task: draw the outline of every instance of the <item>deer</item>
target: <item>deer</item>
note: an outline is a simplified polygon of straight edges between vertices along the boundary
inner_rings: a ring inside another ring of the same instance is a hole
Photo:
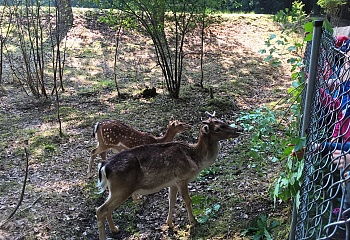
[[[234,127],[210,114],[209,119],[202,122],[200,128],[198,142],[194,144],[180,141],[145,145],[123,151],[113,156],[106,161],[100,163],[98,167],[99,176],[97,186],[101,194],[108,188],[109,194],[107,200],[96,210],[97,222],[100,240],[106,239],[105,221],[107,220],[111,233],[116,233],[120,230],[114,223],[112,219],[112,212],[124,202],[133,194],[140,194],[145,195],[155,193],[168,186],[168,202],[169,206],[166,224],[171,228],[175,227],[172,219],[178,191],[185,203],[189,220],[191,224],[197,224],[192,211],[192,202],[189,193],[188,186],[189,182],[193,182],[200,172],[214,163],[218,155],[220,147],[220,141],[238,137],[243,130],[239,127]]]
[[[117,152],[120,152],[127,149],[146,144],[159,143],[163,143],[172,141],[177,134],[190,130],[192,126],[189,124],[174,119],[173,115],[170,120],[166,131],[164,135],[160,137],[154,136],[148,133],[139,131],[117,120],[109,120],[98,122],[94,125],[94,128],[92,136],[97,138],[98,143],[96,148],[91,151],[91,155],[88,167],[88,177],[91,178],[91,171],[94,160],[97,156],[99,154],[103,160],[106,160],[107,151],[111,149]]]

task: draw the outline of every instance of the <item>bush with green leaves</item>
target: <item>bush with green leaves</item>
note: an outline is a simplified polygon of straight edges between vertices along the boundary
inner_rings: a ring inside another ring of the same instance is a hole
[[[281,133],[276,116],[277,112],[275,112],[266,107],[253,110],[247,113],[242,112],[237,120],[239,121],[244,130],[251,133],[250,148],[248,155],[253,158],[262,160],[265,159],[267,154],[271,156],[276,156],[281,155],[282,150],[281,146],[286,144],[285,139],[277,136]],[[278,159],[274,158],[271,160],[275,161]]]
[[[305,44],[304,36],[305,30],[304,26],[307,22],[305,13],[302,11],[303,5],[300,1],[295,1],[293,5],[292,9],[279,12],[274,18],[275,22],[280,24],[283,30],[281,36],[271,35],[265,43],[267,49],[262,49],[259,53],[267,54],[266,61],[275,66],[279,66],[283,62],[280,60],[286,53],[291,56],[287,62],[291,64],[291,70],[292,86],[288,90],[289,98],[276,104],[275,106],[282,105],[284,106],[271,108],[264,107],[242,115],[238,120],[240,121],[246,130],[250,131],[252,135],[251,140],[250,156],[261,160],[268,159],[273,162],[280,161],[284,168],[276,179],[271,189],[271,195],[275,202],[279,199],[286,201],[292,198],[298,199],[302,178],[302,172],[304,164],[303,159],[299,159],[290,155],[292,151],[300,151],[305,145],[305,138],[300,136],[301,116],[301,106],[302,100],[301,96],[305,85],[305,73],[303,69],[302,57]]]
[[[333,16],[339,11],[341,6],[346,4],[348,2],[345,0],[318,0],[317,3],[325,12]]]
[[[193,206],[195,206],[193,210],[193,214],[194,214],[198,222],[198,223],[203,224],[207,222],[210,218],[214,218],[219,210],[221,206],[218,202],[213,204],[213,199],[208,198],[207,196],[197,195],[193,195],[191,198]]]
[[[273,229],[280,225],[280,223],[276,220],[272,220],[270,223],[268,220],[266,214],[262,214],[252,225],[252,226],[248,228],[240,234],[243,236],[249,235],[253,235],[253,240],[261,240],[263,239],[272,240],[272,238],[271,233]]]

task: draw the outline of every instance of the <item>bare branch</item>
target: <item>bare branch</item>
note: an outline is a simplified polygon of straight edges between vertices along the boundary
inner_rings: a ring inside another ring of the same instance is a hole
[[[29,165],[28,154],[27,149],[25,148],[26,164],[25,178],[24,178],[22,190],[20,197],[20,198],[17,205],[13,211],[10,215],[5,221],[0,224],[0,228],[1,227],[11,219],[14,215],[18,209],[22,202],[24,197],[25,190],[28,174]]]

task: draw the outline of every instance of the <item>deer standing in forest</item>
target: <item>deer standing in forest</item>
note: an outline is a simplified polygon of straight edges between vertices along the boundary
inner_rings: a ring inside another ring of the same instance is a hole
[[[156,143],[163,143],[172,141],[177,134],[189,130],[191,127],[191,125],[185,123],[174,119],[175,118],[171,117],[166,132],[163,136],[159,137],[154,136],[148,133],[139,131],[117,120],[110,120],[98,122],[95,124],[93,132],[93,137],[96,136],[98,143],[97,147],[91,151],[91,155],[88,168],[88,176],[91,177],[91,171],[94,159],[95,159],[99,153],[103,160],[106,160],[106,155],[108,150],[112,149],[118,152],[127,149],[142,145]]]
[[[110,231],[115,233],[119,231],[118,227],[114,225],[112,218],[112,212],[133,194],[149,194],[157,192],[164,188],[169,187],[169,206],[168,215],[166,223],[171,228],[174,226],[172,218],[174,208],[176,200],[177,193],[180,193],[185,202],[189,220],[193,224],[196,222],[192,211],[192,205],[190,195],[189,197],[188,183],[194,180],[202,170],[208,167],[214,162],[217,157],[220,147],[219,141],[238,137],[241,130],[233,127],[226,123],[212,116],[208,120],[204,121],[200,127],[199,138],[197,144],[190,144],[183,142],[173,142],[140,146],[135,148],[126,150],[115,155],[106,161],[99,164],[99,177],[98,186],[102,193],[107,187],[109,191],[109,196],[105,203],[98,208],[96,212],[98,224],[99,236],[99,240],[106,239],[105,220],[107,219]]]

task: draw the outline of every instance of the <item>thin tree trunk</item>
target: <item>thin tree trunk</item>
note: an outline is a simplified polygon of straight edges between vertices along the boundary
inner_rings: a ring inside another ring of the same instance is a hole
[[[203,84],[204,78],[203,62],[204,54],[204,41],[205,19],[205,13],[203,12],[202,18],[201,35],[201,42],[200,59],[200,65],[201,77],[200,84],[201,88],[204,88]]]
[[[117,90],[118,96],[118,98],[121,98],[121,94],[119,90],[117,79],[117,72],[116,74],[117,68],[117,60],[119,44],[121,31],[122,31],[122,26],[119,26],[118,30],[116,34],[116,42],[114,58],[114,66],[113,70],[114,76],[115,85]]]

